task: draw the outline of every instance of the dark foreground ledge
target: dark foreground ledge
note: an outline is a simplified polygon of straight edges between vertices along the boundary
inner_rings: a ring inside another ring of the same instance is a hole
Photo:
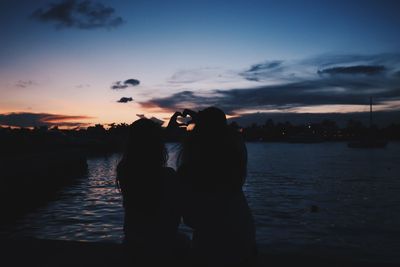
[[[0,239],[0,266],[39,266],[43,267],[52,266],[94,266],[98,267],[107,266],[149,266],[148,261],[136,262],[134,264],[126,259],[122,245],[113,243],[105,243],[83,242],[29,239],[17,240],[8,240]],[[327,266],[331,267],[336,266],[358,266],[366,267],[370,266],[389,267],[399,266],[399,262],[385,262],[385,260],[375,261],[370,260],[366,261],[359,258],[355,254],[344,255],[340,255],[327,251],[323,251],[319,249],[303,249],[281,252],[275,248],[263,248],[258,258],[256,266],[305,266],[309,267],[318,266]],[[172,266],[191,266],[190,261],[177,257]],[[158,262],[155,266],[167,266],[165,262]]]

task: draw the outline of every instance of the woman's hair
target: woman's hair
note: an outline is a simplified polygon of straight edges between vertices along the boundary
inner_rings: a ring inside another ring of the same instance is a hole
[[[168,154],[165,146],[162,127],[158,124],[149,119],[142,118],[136,121],[130,126],[126,149],[120,162],[117,167],[116,183],[122,192],[125,202],[129,199],[134,199],[143,198],[151,201],[156,200],[160,190],[160,181],[158,180],[160,175],[160,169],[165,166],[168,158]]]
[[[198,190],[205,191],[229,191],[241,189],[246,175],[247,155],[245,146],[238,132],[227,124],[225,113],[220,109],[213,107],[209,107],[197,113],[195,122],[195,126],[184,141],[178,159],[178,163],[180,175],[184,181],[189,183]]]
[[[165,147],[163,133],[161,126],[149,119],[141,118],[130,125],[127,146],[121,162],[123,164],[128,164],[133,167],[148,166],[162,166],[166,164],[168,155]]]

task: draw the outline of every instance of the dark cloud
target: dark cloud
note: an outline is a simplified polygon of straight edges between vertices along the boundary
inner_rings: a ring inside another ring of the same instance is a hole
[[[121,81],[117,81],[113,83],[110,88],[114,90],[125,89],[129,86],[125,84]]]
[[[400,58],[400,54],[387,54],[373,54],[369,55],[347,54],[338,55],[332,54],[327,54],[319,55],[300,60],[287,61],[267,61],[263,63],[250,66],[246,71],[239,73],[239,75],[250,81],[262,82],[269,81],[284,80],[287,82],[296,82],[304,80],[304,76],[320,75],[343,76],[362,75],[366,77],[376,75],[387,75],[392,73],[399,68]]]
[[[84,116],[76,116],[55,114],[41,113],[32,113],[22,112],[20,113],[14,113],[0,114],[0,125],[6,126],[23,127],[48,126],[64,126],[71,127],[82,126],[86,126],[89,124],[78,121],[83,120],[89,119],[92,117]]]
[[[248,110],[267,109],[279,109],[281,110],[305,106],[328,105],[340,104],[349,105],[358,105],[368,104],[369,97],[373,96],[377,104],[387,100],[393,100],[400,99],[400,81],[398,87],[389,89],[383,89],[372,83],[329,80],[315,80],[279,85],[263,86],[255,88],[251,88],[224,90],[215,90],[208,96],[200,96],[190,91],[179,92],[167,97],[161,98],[155,98],[147,102],[141,104],[145,107],[160,107],[168,111],[179,110],[186,107],[192,107],[201,108],[212,105],[217,105],[229,113],[234,113],[244,109]]]
[[[374,75],[383,73],[386,69],[384,66],[373,66],[363,65],[359,65],[357,66],[336,67],[335,67],[323,69],[318,71],[318,74],[325,74],[334,75],[339,74],[352,75],[357,74],[370,75]]]
[[[282,65],[283,61],[279,61],[277,60],[275,61],[269,61],[262,63],[252,65],[246,72],[248,73],[261,71],[265,70],[269,70],[276,69]]]
[[[301,66],[302,65],[317,66],[319,69],[333,67],[343,65],[382,65],[387,67],[397,65],[400,61],[400,54],[388,53],[384,53],[382,54],[372,54],[368,55],[352,54],[325,54],[307,58],[300,61]]]
[[[141,105],[146,108],[160,108],[169,112],[186,108],[198,108],[210,106],[215,104],[218,100],[223,98],[200,96],[191,91],[181,91],[183,92],[176,93],[170,96],[162,98],[155,98],[146,102],[140,102]]]
[[[120,103],[127,103],[133,101],[133,98],[131,97],[124,97],[120,98],[117,102]]]
[[[190,91],[179,92],[167,97],[161,98],[155,98],[147,102],[141,104],[145,107],[160,107],[168,111],[179,110],[188,107],[203,108],[212,105],[217,105],[230,114],[243,109],[247,110],[251,109],[255,110],[260,109],[287,109],[304,106],[310,106],[328,104],[364,104],[368,103],[368,94],[351,90],[344,92],[337,92],[333,89],[320,90],[321,83],[317,81],[311,82],[307,82],[252,88],[224,90],[215,90],[208,96],[200,96]],[[400,98],[400,92],[397,93]],[[331,87],[335,87],[334,83]]]
[[[242,76],[246,79],[250,81],[260,81],[260,79],[266,76],[282,71],[284,67],[283,66],[283,61],[277,60],[273,61],[268,61],[261,63],[252,65],[249,69],[239,74]]]
[[[58,29],[63,28],[93,29],[98,28],[108,28],[108,29],[117,27],[124,23],[124,20],[119,16],[115,15],[115,11],[113,7],[106,6],[100,3],[88,0],[83,1],[71,0],[65,0],[60,2],[51,4],[46,8],[40,8],[33,12],[32,17],[33,18],[41,22],[50,22],[54,23]]]
[[[134,86],[136,86],[140,84],[140,81],[136,79],[129,79],[125,81],[124,80],[124,84]]]
[[[310,71],[305,75],[294,80],[284,78],[270,85],[261,85],[257,87],[245,88],[237,88],[225,90],[213,90],[201,95],[191,91],[178,92],[170,96],[150,99],[149,101],[141,103],[143,107],[154,108],[158,107],[167,111],[179,110],[186,107],[195,108],[201,108],[212,105],[217,105],[227,112],[232,114],[239,113],[243,110],[281,110],[285,112],[294,108],[323,105],[361,105],[368,104],[369,97],[373,97],[375,104],[381,104],[388,101],[400,100],[400,78],[397,72],[400,65],[400,57],[388,57],[380,55],[365,57],[350,55],[347,61],[343,58],[337,59],[332,62],[344,62],[348,63],[353,59],[360,61],[380,62],[376,65],[371,64],[365,65],[353,64],[349,67],[327,67],[323,69],[326,73],[346,73],[346,75],[319,75],[314,71]],[[275,64],[253,65],[248,71],[252,70],[254,74],[263,69],[282,67],[279,62]],[[309,70],[316,70],[317,66],[311,67],[307,65]],[[325,65],[329,66],[328,62],[321,60]],[[379,75],[371,75],[375,74],[382,73]],[[278,75],[279,79],[282,73]],[[356,75],[347,75],[351,73]]]
[[[123,82],[121,81],[117,81],[112,84],[110,88],[114,90],[119,90],[128,88],[130,86],[138,86],[140,83],[140,81],[136,79],[128,79]]]

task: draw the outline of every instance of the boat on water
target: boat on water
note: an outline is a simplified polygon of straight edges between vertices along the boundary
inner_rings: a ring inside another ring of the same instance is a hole
[[[371,131],[372,127],[372,97],[370,97],[370,110],[369,127],[369,131],[368,135],[361,139],[352,141],[347,144],[349,148],[385,148],[387,144],[387,142],[388,141],[377,138]]]

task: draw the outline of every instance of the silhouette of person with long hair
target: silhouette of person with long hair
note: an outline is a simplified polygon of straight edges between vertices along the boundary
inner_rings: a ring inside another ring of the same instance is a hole
[[[238,131],[227,125],[226,117],[223,111],[214,107],[210,107],[196,113],[190,110],[184,110],[183,117],[190,115],[195,126],[189,133],[183,144],[178,161],[178,175],[180,179],[182,194],[182,215],[184,223],[193,229],[192,245],[195,259],[201,266],[247,266],[253,262],[256,253],[255,230],[253,218],[246,199],[242,190],[245,181],[247,161],[247,152],[245,144]]]
[[[134,122],[130,127],[129,139],[126,150],[122,158],[117,167],[117,184],[122,192],[123,200],[123,205],[125,213],[124,220],[124,231],[125,237],[124,242],[129,249],[133,247],[132,251],[137,255],[151,259],[162,260],[163,256],[168,257],[176,246],[177,238],[177,231],[180,219],[177,188],[178,188],[176,173],[172,168],[165,167],[167,160],[167,151],[164,143],[162,130],[161,126],[151,120],[142,118]]]

